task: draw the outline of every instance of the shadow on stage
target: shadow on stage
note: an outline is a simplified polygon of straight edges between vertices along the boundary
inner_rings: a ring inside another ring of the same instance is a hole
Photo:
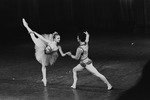
[[[149,75],[150,71],[149,73],[150,64],[150,61],[148,61],[145,65],[143,69],[142,76],[138,84],[133,87],[130,89],[124,92],[118,99],[119,100],[146,100],[150,99],[149,92],[150,86]]]

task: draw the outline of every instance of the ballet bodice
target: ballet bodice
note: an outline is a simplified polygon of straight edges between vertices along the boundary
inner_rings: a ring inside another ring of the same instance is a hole
[[[84,59],[88,58],[88,48],[89,50],[88,44],[84,44],[86,45],[82,45],[78,47],[82,49],[82,54],[80,58],[82,60],[86,60]]]
[[[57,51],[58,49],[58,47],[55,42],[50,42],[47,44],[51,47],[52,51]]]

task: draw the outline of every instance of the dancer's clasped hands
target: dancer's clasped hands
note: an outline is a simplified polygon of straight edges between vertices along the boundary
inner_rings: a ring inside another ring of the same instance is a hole
[[[71,56],[73,54],[71,52],[67,52],[66,55]]]

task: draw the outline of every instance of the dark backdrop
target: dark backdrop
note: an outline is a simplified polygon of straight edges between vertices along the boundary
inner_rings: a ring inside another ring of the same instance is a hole
[[[127,32],[131,34],[131,32],[135,31],[136,32],[143,32],[142,28],[149,27],[150,21],[149,5],[150,1],[148,0],[0,0],[0,19],[1,25],[0,23],[1,31],[1,36],[6,37],[15,38],[14,36],[20,37],[24,36],[25,37],[23,38],[28,37],[25,33],[24,35],[23,32],[27,32],[23,26],[21,20],[24,17],[27,21],[29,24],[31,28],[40,33],[49,33],[55,31],[62,32],[61,34],[67,35],[66,34],[68,33],[72,35],[73,34],[80,31],[85,31],[85,30],[101,34],[104,32],[108,32],[112,35],[116,32]]]

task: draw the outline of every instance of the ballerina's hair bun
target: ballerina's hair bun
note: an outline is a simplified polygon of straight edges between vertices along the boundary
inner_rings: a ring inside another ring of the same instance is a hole
[[[58,34],[59,36],[58,32],[55,31],[53,34],[53,38],[55,38]]]

